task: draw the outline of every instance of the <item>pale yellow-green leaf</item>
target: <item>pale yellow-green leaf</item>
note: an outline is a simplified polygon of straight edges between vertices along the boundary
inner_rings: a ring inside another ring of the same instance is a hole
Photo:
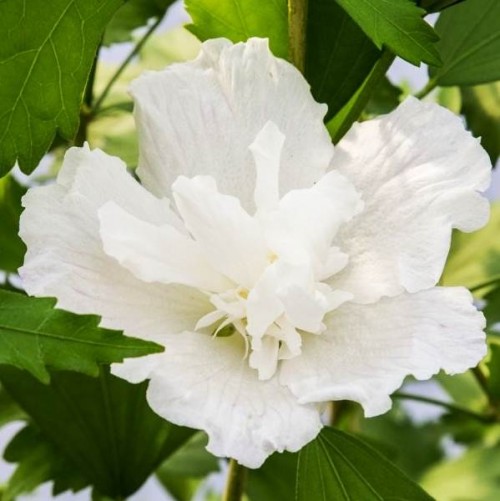
[[[492,162],[495,163],[500,155],[500,81],[494,83],[461,88],[463,104],[462,112],[466,119],[468,127],[476,137],[481,137],[481,143],[488,153]]]
[[[500,497],[500,447],[483,447],[469,450],[462,456],[457,459],[439,464],[424,475],[421,484],[434,498],[440,501],[497,501]]]
[[[456,114],[460,114],[462,105],[462,102],[460,90],[458,87],[444,87],[440,88],[437,96],[437,100],[440,105],[445,107]]]
[[[476,232],[468,234],[456,231],[454,232],[451,251],[440,284],[448,286],[460,285],[468,287],[473,287],[494,277],[500,275],[500,203],[492,203],[490,220],[484,228]],[[489,289],[477,290],[477,295],[481,297]]]

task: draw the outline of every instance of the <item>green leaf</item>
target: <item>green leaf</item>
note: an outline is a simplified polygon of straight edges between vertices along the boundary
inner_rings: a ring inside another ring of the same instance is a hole
[[[345,135],[355,121],[359,119],[369,102],[370,98],[376,90],[379,85],[383,83],[385,74],[394,60],[392,53],[386,50],[382,55],[363,82],[349,100],[335,116],[327,123],[327,127],[332,139],[335,144]]]
[[[442,372],[437,375],[436,378],[439,383],[452,399],[456,403],[460,406],[466,408],[479,411],[483,409],[487,403],[487,399],[485,393],[472,373],[469,371],[461,374],[449,375]]]
[[[2,501],[10,501],[16,499],[19,495],[31,492],[40,485],[50,480],[55,481],[53,491],[54,495],[67,490],[78,491],[88,486],[88,481],[75,471],[74,465],[49,441],[32,425],[27,425],[11,440],[4,452],[4,458],[9,462],[18,464],[13,474],[9,479],[6,488],[2,495]]]
[[[163,461],[180,447],[195,431],[175,426],[163,420],[150,409],[145,398],[146,383],[132,385],[111,375],[103,369],[98,379],[80,374],[62,371],[52,373],[50,385],[44,385],[26,372],[7,366],[0,366],[0,380],[9,393],[29,415],[45,440],[49,442],[73,470],[74,478],[82,477],[102,495],[115,499],[123,499],[135,492]],[[58,485],[59,493],[64,486]]]
[[[234,42],[245,41],[251,37],[260,37],[269,38],[270,47],[273,53],[279,57],[288,58],[288,33],[287,0],[275,0],[262,2],[261,0],[185,0],[186,8],[194,23],[187,28],[202,41],[212,38],[223,37],[227,38]]]
[[[496,501],[500,498],[500,470],[498,466],[500,462],[500,447],[480,447],[467,450],[462,456],[457,459],[441,463],[426,473],[422,480],[422,485],[439,501],[463,501],[467,500]]]
[[[460,114],[462,107],[462,99],[459,87],[443,87],[438,89],[437,94],[437,100],[438,104],[447,108],[454,113],[458,115]]]
[[[60,370],[71,370],[94,376],[98,374],[99,364],[106,363],[119,362],[128,357],[135,357],[163,351],[161,347],[153,343],[123,336],[121,332],[98,328],[98,317],[91,315],[78,315],[54,308],[55,299],[38,299],[15,293],[0,290],[0,364],[8,364],[28,371],[43,382],[50,381],[47,366]]]
[[[158,478],[164,487],[176,501],[190,501],[193,497],[198,489],[202,480],[201,479],[211,473],[219,470],[218,459],[210,454],[206,449],[207,437],[204,433],[197,433],[177,451],[160,466],[156,472]]]
[[[19,225],[19,218],[22,210],[21,199],[26,191],[11,175],[0,179],[0,249],[0,269],[8,272],[15,273],[23,261],[23,257],[26,249],[24,244],[18,235]]]
[[[132,40],[132,31],[147,24],[149,20],[163,17],[170,6],[176,0],[128,0],[123,6],[119,8],[107,26],[102,44],[107,45]]]
[[[419,6],[423,8],[428,12],[438,12],[453,6],[466,0],[422,0],[418,2]]]
[[[199,478],[194,478],[165,474],[161,474],[157,476],[164,489],[168,492],[169,498],[178,501],[191,501],[195,499],[196,494],[202,482]]]
[[[391,411],[381,416],[360,420],[360,430],[364,438],[376,441],[377,445],[381,444],[380,451],[385,453],[386,457],[393,462],[407,474],[416,479],[432,464],[443,458],[443,451],[440,445],[441,429],[439,425],[435,423],[416,424],[396,405]]]
[[[487,321],[487,325],[490,327],[496,323],[500,322],[500,287],[497,287],[484,296],[484,298],[486,301],[486,305],[483,310],[485,316]]]
[[[219,470],[218,459],[211,454],[206,449],[208,438],[203,432],[197,433],[177,451],[162,464],[157,472],[160,477],[165,473],[176,476],[197,477],[203,477],[211,473]]]
[[[0,427],[1,427],[13,421],[18,421],[26,419],[26,415],[20,408],[14,400],[8,395],[4,389],[0,385]]]
[[[499,82],[472,87],[461,87],[462,99],[462,113],[465,117],[468,127],[476,137],[480,137],[482,145],[488,153],[494,166],[500,155],[500,82]]]
[[[34,169],[50,146],[57,132],[66,139],[72,139],[77,130],[79,121],[79,110],[85,86],[106,24],[124,0],[49,0],[42,2],[38,0],[5,0],[0,3],[0,34],[2,41],[0,45],[0,107],[0,176],[4,174],[18,161],[22,171],[29,173]]]
[[[328,104],[328,112],[324,120],[329,121],[345,104],[358,89],[382,54],[345,11],[332,0],[316,0],[309,3],[306,52],[305,75],[311,86],[311,91],[316,101]]]
[[[488,384],[489,393],[494,401],[500,402],[500,343],[493,341],[489,343],[489,348],[490,354],[489,359],[487,365],[489,371]]]
[[[402,92],[400,88],[394,85],[385,76],[374,90],[370,98],[364,111],[368,114],[377,116],[382,114],[386,114],[392,111],[399,105]]]
[[[324,428],[318,437],[300,451],[297,472],[297,501],[308,501],[312,499],[316,501],[345,500],[409,500],[416,501],[433,499],[394,465],[370,446],[351,435],[332,428]]]
[[[435,65],[440,65],[439,54],[434,44],[438,38],[431,26],[421,18],[426,12],[410,0],[336,0],[357,23],[378,48],[386,47],[399,56],[413,64],[418,65],[422,62]]]
[[[498,28],[500,16],[500,2],[496,0],[468,0],[441,14],[436,24],[435,29],[441,39],[437,45],[443,64],[438,68],[433,67],[429,68],[429,73],[432,79],[439,85],[445,86],[458,85],[473,85],[492,81],[500,79],[500,32]]]
[[[470,288],[487,281],[494,276],[500,276],[500,241],[498,237],[500,230],[500,203],[494,202],[491,206],[490,220],[486,226],[478,231],[471,233],[453,232],[451,249],[440,284],[447,286],[465,286]],[[476,290],[475,295],[481,297],[493,287]]]
[[[276,453],[269,457],[264,464],[258,469],[248,471],[248,480],[245,488],[250,501],[262,501],[293,500],[295,497],[298,454],[286,453]],[[315,499],[311,497],[310,500]]]

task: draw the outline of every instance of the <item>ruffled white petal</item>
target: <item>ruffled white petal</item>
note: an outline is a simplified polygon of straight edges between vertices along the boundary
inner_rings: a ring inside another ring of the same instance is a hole
[[[140,142],[139,176],[147,188],[159,195],[167,195],[174,180],[180,175],[191,177],[202,173],[214,177],[221,192],[238,196],[247,210],[254,209],[255,170],[253,157],[249,147],[267,122],[272,121],[286,138],[281,155],[280,189],[281,195],[294,188],[310,187],[324,173],[331,159],[333,148],[323,123],[326,107],[315,102],[311,96],[307,82],[293,66],[283,60],[275,58],[269,50],[267,40],[251,39],[246,43],[232,44],[226,40],[219,39],[205,42],[197,59],[192,62],[173,65],[160,72],[148,72],[132,83],[131,91],[136,103],[135,113]]]
[[[254,159],[256,171],[256,184],[254,194],[254,199],[257,209],[261,211],[268,211],[276,208],[279,201],[279,176],[281,160],[281,153],[286,138],[272,121],[266,123],[253,142],[249,147]]]
[[[254,337],[261,338],[274,321],[283,313],[284,308],[282,303],[276,293],[276,289],[278,284],[278,277],[277,264],[272,264],[264,272],[250,292],[246,305],[247,327],[247,331]]]
[[[296,399],[287,388],[279,384],[276,377],[265,381],[259,381],[256,371],[248,367],[248,360],[244,359],[244,344],[238,333],[226,338],[214,338],[198,333],[186,332],[168,339],[168,349],[162,354],[162,361],[152,373],[147,395],[151,408],[160,415],[171,422],[198,429],[203,429],[209,436],[208,450],[217,456],[235,458],[240,464],[253,468],[259,467],[269,455],[276,451],[296,451],[315,437],[321,428],[319,412],[314,404],[298,404]]]
[[[354,293],[356,301],[365,303],[374,301],[383,296],[395,296],[404,290],[414,292],[434,286],[440,277],[449,248],[452,228],[468,231],[476,230],[486,223],[489,212],[488,203],[478,192],[484,191],[489,183],[491,166],[487,155],[476,139],[466,132],[460,119],[443,107],[409,98],[391,114],[355,125],[337,147],[332,165],[353,182],[365,202],[365,210],[341,229],[338,245],[351,258],[341,277],[334,276],[336,286]]]
[[[336,171],[331,171],[324,176],[312,187],[308,189],[292,190],[281,199],[276,210],[268,214],[265,220],[266,234],[269,245],[275,253],[292,262],[300,261],[306,256],[315,267],[318,274],[323,274],[325,263],[329,262],[329,256],[333,238],[343,223],[350,220],[363,208],[363,204],[358,193],[347,179]]]
[[[235,286],[234,284],[210,266],[196,242],[170,225],[156,225],[140,219],[130,214],[113,202],[109,202],[99,209],[100,232],[104,251],[140,279],[146,282],[176,283],[212,292],[221,292]]]
[[[377,304],[363,305],[348,303],[336,310],[326,318],[327,331],[318,336],[303,334],[302,356],[282,362],[280,382],[288,386],[301,403],[346,399],[359,402],[364,408],[366,416],[373,416],[387,411],[391,405],[390,394],[400,386],[405,376],[412,375],[419,379],[427,379],[442,369],[450,374],[462,372],[476,365],[486,353],[484,316],[473,307],[471,294],[464,288],[434,288],[429,290],[382,299]]]
[[[214,268],[241,286],[251,288],[261,275],[268,263],[267,255],[268,251],[263,237],[263,233],[256,219],[252,218],[241,206],[240,201],[235,197],[219,193],[213,178],[205,176],[198,176],[191,179],[181,176],[174,183],[172,188],[177,207],[187,228],[199,245],[201,250]]]
[[[28,248],[24,265],[19,271],[27,292],[36,296],[51,296],[57,298],[59,307],[81,314],[91,313],[102,315],[102,326],[124,330],[129,334],[161,342],[163,334],[194,328],[200,317],[211,309],[208,299],[198,291],[184,286],[144,283],[104,253],[99,231],[98,209],[110,201],[125,208],[129,213],[153,225],[168,224],[182,228],[178,219],[169,207],[168,201],[155,198],[137,183],[127,172],[124,163],[97,150],[91,151],[86,147],[69,149],[56,184],[32,189],[23,200],[25,210],[22,215],[20,233]]]

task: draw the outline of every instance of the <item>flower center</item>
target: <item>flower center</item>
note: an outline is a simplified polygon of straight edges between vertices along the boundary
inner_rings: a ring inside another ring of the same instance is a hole
[[[245,340],[250,366],[258,370],[260,379],[267,379],[273,376],[280,360],[288,359],[301,355],[302,333],[320,334],[326,329],[323,320],[325,314],[336,308],[345,301],[351,299],[351,295],[343,291],[335,290],[326,283],[318,281],[313,270],[309,263],[292,263],[270,252],[271,257],[261,276],[250,290],[240,286],[220,293],[210,294],[210,301],[215,309],[203,317],[198,321],[196,329],[210,328],[215,337],[239,333]],[[339,268],[345,262],[342,253],[337,253]]]

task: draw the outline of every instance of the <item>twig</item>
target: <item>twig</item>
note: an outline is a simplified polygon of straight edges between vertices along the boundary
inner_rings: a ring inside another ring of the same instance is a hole
[[[481,414],[455,405],[450,403],[423,396],[401,392],[397,392],[392,395],[393,398],[400,399],[404,399],[416,401],[442,407],[453,413],[458,413],[467,416],[484,423],[490,423],[496,420],[494,414]]]
[[[91,112],[94,114],[98,113],[103,102],[109,93],[114,84],[134,57],[138,54],[144,45],[162,21],[162,17],[159,17],[148,29],[142,38],[137,43],[127,57],[122,63],[111,78],[99,97],[96,100]]]

